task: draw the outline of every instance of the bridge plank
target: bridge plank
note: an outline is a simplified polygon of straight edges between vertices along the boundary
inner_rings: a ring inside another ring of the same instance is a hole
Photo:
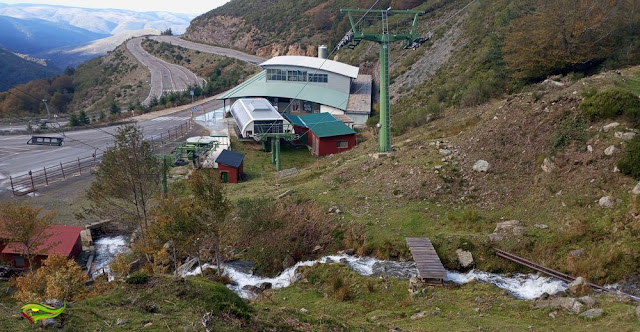
[[[413,256],[418,272],[418,277],[425,279],[438,279],[442,281],[446,276],[446,272],[436,251],[431,242],[428,238],[406,238],[406,241]]]

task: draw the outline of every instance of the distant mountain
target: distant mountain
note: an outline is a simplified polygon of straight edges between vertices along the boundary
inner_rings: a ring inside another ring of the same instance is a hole
[[[0,82],[0,91],[6,91],[12,87],[7,84],[15,85],[25,83],[35,79],[54,76],[59,73],[57,71],[38,63],[26,60],[4,49],[0,49],[0,76],[3,82]]]
[[[89,43],[78,46],[52,50],[47,53],[44,56],[57,66],[61,68],[74,67],[90,59],[107,54],[108,52],[113,50],[124,42],[130,38],[147,35],[160,35],[161,31],[154,29],[143,29],[141,30],[129,31],[121,33],[117,35],[95,40]]]
[[[181,34],[185,31],[194,15],[178,13],[160,12],[139,12],[115,9],[95,9],[48,5],[30,4],[0,5],[0,15],[23,19],[39,19],[58,24],[66,24],[100,34],[107,35],[116,35],[126,31],[148,29],[164,30],[171,28],[174,33]]]
[[[53,23],[48,21],[37,19],[22,19],[5,16],[0,16],[0,46],[15,52],[33,55],[55,48],[75,46],[81,45],[94,40],[107,37],[108,34],[94,32],[63,23]]]

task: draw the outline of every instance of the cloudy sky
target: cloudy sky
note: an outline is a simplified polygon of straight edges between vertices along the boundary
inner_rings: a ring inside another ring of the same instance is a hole
[[[164,11],[180,13],[202,14],[211,10],[229,1],[230,0],[190,0],[186,1],[166,0],[104,0],[100,1],[92,0],[34,0],[27,1],[5,0],[0,0],[0,3],[13,4],[41,4],[60,5],[87,8],[110,8],[125,9],[137,11]]]

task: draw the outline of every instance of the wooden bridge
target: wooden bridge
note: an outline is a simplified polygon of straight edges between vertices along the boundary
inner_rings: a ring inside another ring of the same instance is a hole
[[[431,242],[428,238],[406,238],[406,241],[412,254],[418,270],[418,277],[423,280],[429,282],[435,282],[442,283],[446,277],[446,272]]]

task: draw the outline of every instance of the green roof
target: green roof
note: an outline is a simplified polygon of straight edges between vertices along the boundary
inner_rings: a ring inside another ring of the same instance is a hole
[[[335,122],[324,122],[318,123],[309,127],[309,130],[313,132],[316,136],[320,138],[338,136],[344,135],[355,134],[354,130],[350,128],[341,121]]]
[[[291,114],[286,114],[286,116],[292,124],[307,128],[311,131],[318,137],[329,137],[353,134],[355,134],[355,131],[329,113],[314,113],[312,114],[307,114],[298,116]]]
[[[272,97],[296,99],[309,101],[343,110],[346,110],[349,97],[349,93],[344,93],[318,85],[283,81],[266,81],[266,71],[261,72],[217,98],[219,100],[235,98],[260,97]]]
[[[299,116],[291,114],[285,114],[292,124],[308,128],[318,123],[325,122],[336,122],[334,121],[342,122],[337,119],[331,114],[326,112],[324,113],[316,113],[300,115]]]

